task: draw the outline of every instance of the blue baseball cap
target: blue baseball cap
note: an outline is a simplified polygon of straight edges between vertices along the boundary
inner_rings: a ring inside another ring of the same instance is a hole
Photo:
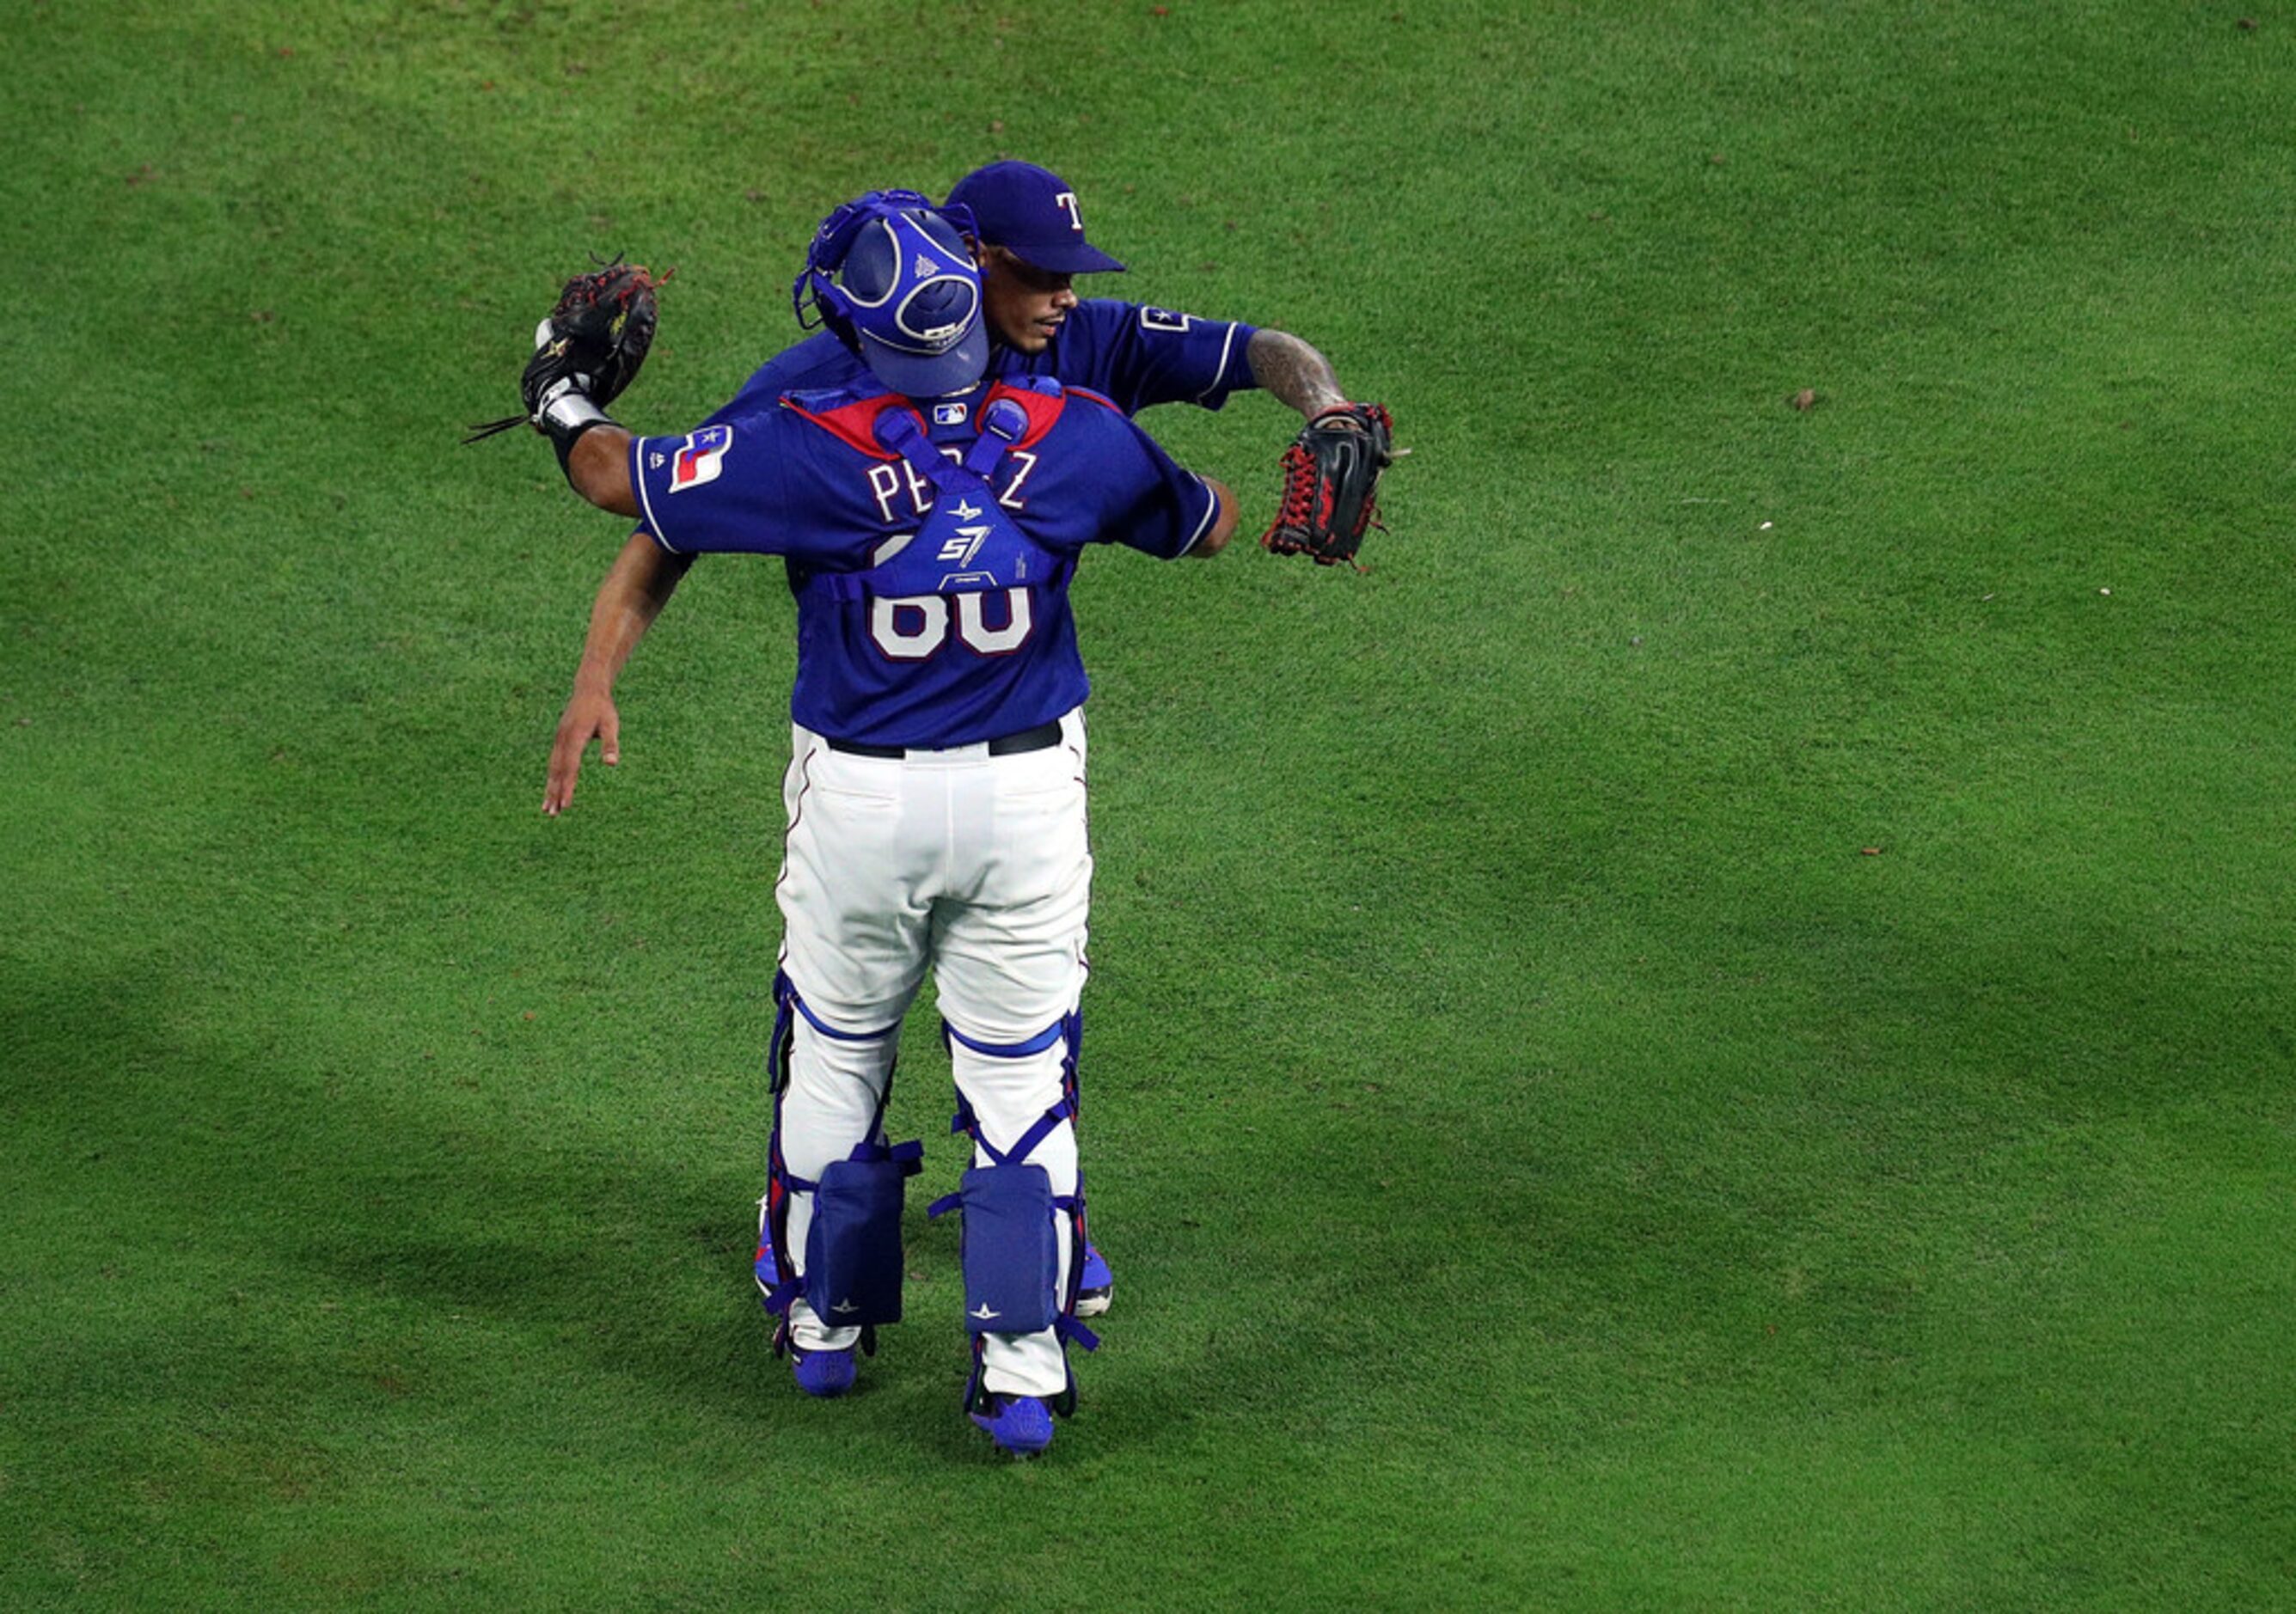
[[[1067,182],[1046,168],[1015,160],[1005,160],[979,168],[958,181],[947,196],[950,206],[968,208],[976,222],[978,240],[1005,249],[1033,267],[1054,273],[1122,272],[1127,266],[1086,242],[1076,193]]]
[[[953,222],[912,193],[882,193],[848,204],[825,220],[798,285],[802,320],[806,292],[849,325],[862,358],[879,381],[913,397],[933,397],[969,389],[987,370],[989,335],[982,313],[980,274],[959,231],[967,220],[960,210]]]

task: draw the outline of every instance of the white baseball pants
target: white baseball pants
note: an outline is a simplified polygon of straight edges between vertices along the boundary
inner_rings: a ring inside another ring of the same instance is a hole
[[[783,1162],[790,1174],[809,1181],[868,1136],[887,1093],[902,1019],[931,966],[941,1014],[962,1036],[996,1046],[1028,1042],[1078,1006],[1084,981],[1092,861],[1087,845],[1085,729],[1080,708],[1062,718],[1061,743],[1018,755],[990,756],[985,744],[883,758],[835,751],[816,733],[797,726],[783,793],[789,827],[776,896],[785,925],[782,966],[810,1014],[839,1036],[828,1036],[798,1013],[779,1114]],[[988,1056],[953,1042],[954,1082],[990,1143],[1005,1151],[1062,1098],[1062,1040],[1019,1059]],[[1053,1330],[1035,1334],[984,1336],[984,1384],[990,1391],[1051,1397],[1066,1388],[1064,1356]],[[1078,1153],[1073,1122],[1062,1121],[1027,1158],[1047,1171],[1055,1197],[1078,1192]],[[825,1328],[800,1297],[789,1310],[792,1334],[800,1349],[837,1349],[855,1343],[857,1330]],[[813,1195],[791,1194],[782,1258],[792,1272],[801,1270]],[[1069,1217],[1057,1217],[1062,1296],[1075,1254]]]

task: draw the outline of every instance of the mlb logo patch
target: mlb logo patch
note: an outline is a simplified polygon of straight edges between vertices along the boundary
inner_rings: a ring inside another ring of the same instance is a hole
[[[722,471],[725,456],[733,443],[733,429],[730,424],[718,424],[700,429],[687,437],[675,456],[669,491],[675,494],[714,481]]]
[[[964,423],[967,411],[966,405],[960,403],[935,404],[932,412],[933,423],[941,426],[959,426]]]

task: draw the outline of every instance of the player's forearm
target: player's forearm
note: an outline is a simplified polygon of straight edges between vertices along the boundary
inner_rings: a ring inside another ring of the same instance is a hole
[[[1264,329],[1254,332],[1247,348],[1246,359],[1255,384],[1310,420],[1319,413],[1345,405],[1348,400],[1329,362],[1311,345],[1285,332]]]
[[[576,684],[608,691],[691,565],[691,558],[666,553],[647,533],[633,534],[600,587],[594,601]]]
[[[585,430],[569,449],[566,469],[569,481],[578,494],[596,507],[622,516],[636,517],[641,513],[630,479],[627,448],[632,435],[617,424],[607,422]]]

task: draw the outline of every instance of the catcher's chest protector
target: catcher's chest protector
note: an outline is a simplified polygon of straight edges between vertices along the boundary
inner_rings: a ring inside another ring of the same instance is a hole
[[[1023,391],[999,385],[979,408],[980,430],[958,463],[933,444],[912,406],[895,396],[835,402],[836,395],[791,394],[787,401],[800,414],[863,451],[895,456],[934,496],[917,532],[889,538],[871,569],[857,573],[815,575],[808,583],[843,601],[978,592],[1047,583],[1070,560],[1040,545],[1017,524],[992,491],[996,471],[1009,451],[1045,435],[1067,401],[1055,389]]]

